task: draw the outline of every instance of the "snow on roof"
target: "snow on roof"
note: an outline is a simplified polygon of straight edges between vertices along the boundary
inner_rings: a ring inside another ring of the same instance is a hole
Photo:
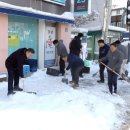
[[[122,32],[126,32],[127,30],[127,29],[119,27],[113,26],[111,26],[109,25],[108,29],[114,31]]]
[[[88,29],[86,28],[72,28],[72,32],[83,33],[87,33],[88,31]]]
[[[88,30],[91,31],[97,31],[102,30],[102,27],[101,26],[98,26],[94,27],[88,27]]]
[[[3,2],[0,2],[0,7],[8,8],[22,11],[30,12],[31,13],[43,15],[56,17],[59,18],[68,19],[69,20],[73,20],[74,22],[74,17],[72,13],[70,12],[66,12],[61,15],[54,14],[50,13],[37,10],[29,7],[25,7],[17,6]]]
[[[109,25],[108,29],[114,31],[123,32],[127,32],[127,29],[119,27],[113,26],[111,26]],[[97,31],[102,30],[102,27],[100,26],[96,26],[98,27],[88,27],[88,30],[91,31]]]

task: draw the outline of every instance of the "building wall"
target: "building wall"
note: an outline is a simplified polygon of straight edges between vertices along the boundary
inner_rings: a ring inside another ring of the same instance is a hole
[[[5,72],[6,71],[5,66],[5,59],[7,58],[8,52],[8,16],[3,14],[0,14],[0,72]]]
[[[56,4],[48,2],[41,0],[0,0],[3,2],[9,3],[14,5],[26,7],[31,7],[35,9],[43,11],[57,14],[61,14],[66,11],[70,11],[70,0],[66,0],[66,6]]]
[[[94,0],[96,1],[91,1],[91,11],[95,11],[99,13],[99,15],[97,19],[93,21],[91,21],[86,25],[84,27],[88,28],[89,31],[89,28],[100,27],[98,26],[102,27],[103,25],[104,12],[104,8],[105,0]],[[110,18],[111,15],[109,15],[109,16],[109,20],[111,17]],[[110,19],[108,23],[110,24]],[[110,14],[110,12],[108,13]]]
[[[62,39],[64,41],[65,47],[66,45],[68,52],[69,50],[69,44],[71,40],[71,26],[67,24],[63,24],[59,23],[58,26],[58,39]]]

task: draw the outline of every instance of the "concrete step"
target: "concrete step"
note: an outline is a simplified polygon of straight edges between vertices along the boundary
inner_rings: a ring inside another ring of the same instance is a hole
[[[0,73],[0,82],[7,81],[7,73]]]

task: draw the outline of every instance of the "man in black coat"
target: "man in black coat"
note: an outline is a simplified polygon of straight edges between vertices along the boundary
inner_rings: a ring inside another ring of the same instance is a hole
[[[36,52],[31,48],[27,49],[25,48],[21,48],[23,49],[19,49],[13,53],[7,58],[5,63],[8,73],[8,94],[6,95],[15,94],[14,90],[15,91],[22,91],[21,87],[20,89],[19,86],[19,77],[24,77],[23,72],[23,66],[26,60],[27,59],[32,57],[32,55]]]
[[[83,33],[79,33],[78,35],[74,37],[74,38],[70,43],[69,47],[70,51],[70,53],[72,53],[78,56],[80,56],[80,54],[82,51],[82,46],[81,42],[83,35],[84,37]],[[80,76],[80,77],[84,77],[82,75],[82,71],[81,69]]]
[[[81,34],[80,32],[78,35],[74,37],[74,38],[71,42],[69,46],[70,52],[71,53],[72,53],[78,56],[80,55],[82,47],[81,43],[81,39],[83,36],[82,32]]]
[[[99,41],[98,39],[99,51],[99,60],[106,56],[108,53],[110,47],[106,44],[105,45],[104,40],[100,39]],[[100,70],[100,80],[96,81],[99,83],[104,83],[104,74],[105,66],[101,64],[99,64]],[[104,62],[106,65],[108,61],[104,61]]]

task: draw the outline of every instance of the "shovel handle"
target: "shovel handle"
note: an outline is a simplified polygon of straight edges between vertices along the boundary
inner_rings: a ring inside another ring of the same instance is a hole
[[[117,75],[121,77],[123,77],[121,75],[114,71],[109,67],[102,62],[99,62],[111,71]]]

